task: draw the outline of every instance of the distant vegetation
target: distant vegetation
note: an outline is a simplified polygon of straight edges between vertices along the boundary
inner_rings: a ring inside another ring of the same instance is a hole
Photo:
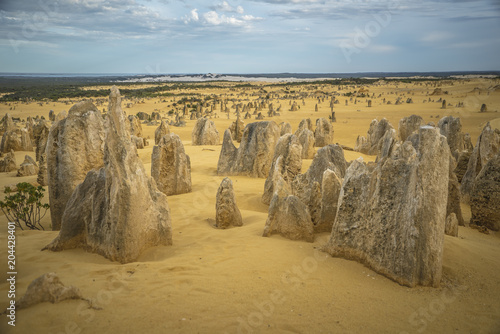
[[[264,93],[268,92],[263,88],[272,87],[285,87],[289,90],[294,87],[303,86],[340,85],[366,85],[374,83],[380,79],[354,78],[344,78],[336,80],[325,80],[279,83],[271,83],[260,86],[250,83],[236,83],[229,87],[226,81],[200,82],[139,83],[119,83],[115,77],[105,78],[101,77],[93,78],[84,77],[64,78],[24,78],[20,77],[12,78],[0,77],[0,94],[4,94],[0,98],[0,102],[31,101],[57,101],[61,99],[79,99],[95,97],[105,97],[109,95],[109,89],[95,89],[96,86],[118,85],[122,95],[131,98],[144,98],[178,96],[197,96],[195,92],[186,92],[186,90],[194,90],[203,89],[209,86],[213,89],[242,88],[255,88]],[[411,79],[384,79],[387,81],[409,83],[423,81],[437,81],[446,79]],[[186,98],[186,102],[202,102],[196,98]],[[289,92],[295,93],[296,89]]]

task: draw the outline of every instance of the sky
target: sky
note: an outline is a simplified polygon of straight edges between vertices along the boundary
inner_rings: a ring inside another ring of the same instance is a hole
[[[0,0],[0,72],[47,73],[140,73],[153,74],[176,73],[319,73],[472,71],[500,70],[500,0],[304,0],[199,1],[167,0]]]

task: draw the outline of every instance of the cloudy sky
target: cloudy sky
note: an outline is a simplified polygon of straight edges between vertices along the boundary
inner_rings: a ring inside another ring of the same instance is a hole
[[[200,1],[166,0],[28,0],[0,0],[0,72],[75,73],[265,73],[291,72],[322,73],[326,72],[500,70],[500,0],[305,0]]]

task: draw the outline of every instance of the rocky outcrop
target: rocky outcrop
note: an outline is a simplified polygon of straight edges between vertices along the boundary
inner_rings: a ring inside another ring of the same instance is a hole
[[[47,273],[37,278],[30,283],[25,294],[16,304],[16,308],[20,309],[24,309],[37,304],[45,302],[56,303],[70,299],[84,299],[81,294],[78,288],[71,286],[66,287],[60,280],[57,274],[53,273]]]
[[[327,145],[333,144],[333,140],[334,132],[332,124],[326,119],[324,118],[320,118],[316,120],[315,141],[315,147],[323,147]]]
[[[457,221],[460,226],[465,226],[465,222],[462,214],[460,202],[461,202],[460,189],[460,185],[454,171],[456,163],[454,158],[450,154],[449,169],[448,196],[447,205],[447,216],[454,214]]]
[[[305,159],[310,159],[314,158],[315,150],[314,148],[315,144],[315,140],[314,133],[310,130],[306,128],[304,128],[298,135],[298,140],[302,147],[302,158]]]
[[[233,185],[232,181],[226,176],[222,181],[218,189],[216,197],[216,227],[221,229],[225,229],[231,226],[243,226],[242,217],[239,208],[237,207]]]
[[[280,130],[280,136],[282,136],[289,133],[291,134],[292,132],[292,128],[290,124],[291,123],[286,122],[282,122],[279,124]]]
[[[6,113],[2,119],[0,124],[0,134],[4,135],[3,134],[5,133],[16,129],[17,127],[13,120],[12,116],[8,113]]]
[[[241,138],[242,138],[245,125],[243,121],[240,118],[238,114],[237,120],[232,123],[229,129],[233,138],[239,143],[241,142]]]
[[[130,139],[130,134],[125,116],[120,106],[121,98],[117,88],[113,87],[111,91],[107,121],[104,154],[104,167],[99,170],[94,169],[89,172],[83,182],[77,186],[70,198],[63,216],[61,230],[57,238],[43,249],[55,251],[79,247],[102,255],[111,260],[126,263],[135,261],[145,249],[155,246],[172,244],[172,235],[169,209],[166,196],[156,188],[156,183],[147,175],[142,163],[137,154],[137,149]]]
[[[141,123],[137,116],[131,115],[129,115],[128,118],[128,128],[131,135],[131,136],[140,137],[142,138],[143,136],[143,132]]]
[[[152,155],[151,176],[156,182],[158,189],[168,196],[173,195],[191,192],[191,169],[190,158],[186,154],[181,140],[178,135],[172,133],[163,136],[157,146],[154,146]]]
[[[457,237],[458,237],[458,221],[456,215],[453,213],[451,213],[451,214],[447,216],[445,224],[445,234],[450,236]]]
[[[0,161],[0,172],[11,172],[17,170],[17,164],[15,156],[13,151],[7,153],[4,158]]]
[[[15,129],[8,131],[4,133],[0,145],[0,152],[5,153],[12,151],[10,150],[17,151],[33,151],[33,145],[28,130],[24,128],[22,129]]]
[[[34,127],[33,132],[35,148],[36,156],[36,161],[40,161],[41,155],[45,154],[46,150],[47,142],[50,130],[50,127],[48,123],[44,120],[40,120]]]
[[[333,170],[339,178],[343,178],[347,167],[347,163],[344,157],[343,149],[337,145],[329,145],[319,149],[306,173],[297,175],[291,184],[292,193],[300,199],[308,208],[312,220],[315,226],[320,224],[321,208],[322,195],[321,192],[324,172],[328,169]]]
[[[491,128],[490,123],[486,123],[488,124],[483,128],[482,132],[478,138],[475,146],[468,163],[467,170],[464,175],[461,184],[462,201],[468,203],[473,190],[475,181],[477,176],[490,159],[492,159],[500,150],[500,130]]]
[[[410,115],[412,116],[402,118],[399,122],[398,131],[399,139],[403,142],[412,134],[420,128],[420,126],[424,125],[425,124],[422,117],[417,115]]]
[[[274,187],[275,191],[272,198],[269,208],[266,223],[263,234],[264,237],[269,237],[275,232],[286,238],[293,240],[303,240],[309,242],[314,242],[314,228],[307,206],[297,197],[291,194],[289,186],[281,174],[282,166],[282,155],[277,160],[275,165],[274,180]]]
[[[379,151],[381,138],[382,139],[387,131],[393,130],[392,125],[387,121],[388,120],[384,118],[379,121],[375,119],[371,123],[366,138],[362,136],[358,136],[355,147],[355,151],[371,155],[377,155]]]
[[[155,131],[155,145],[157,145],[159,144],[162,137],[170,133],[169,125],[165,121],[161,121],[160,125]]]
[[[275,148],[279,138],[280,130],[274,121],[262,121],[248,124],[245,128],[241,143],[237,150],[233,143],[230,134],[224,136],[224,140],[218,164],[218,175],[243,175],[262,178],[267,177],[272,164]]]
[[[284,136],[280,137],[277,144],[274,152],[273,161],[267,178],[265,182],[264,191],[262,198],[262,202],[266,204],[270,204],[274,192],[273,175],[276,168],[276,161],[281,155],[282,159],[281,169],[280,172],[283,177],[284,181],[290,183],[301,171],[302,163],[301,152],[302,148],[296,136],[291,134],[285,134]]]
[[[75,104],[70,110],[68,117],[58,122],[51,127],[47,141],[47,176],[49,188],[49,199],[51,210],[52,229],[58,231],[61,227],[61,221],[67,202],[77,185],[84,180],[88,171],[95,168],[100,168],[103,164],[104,136],[104,122],[100,112],[89,100]]]
[[[389,158],[380,161],[373,171],[359,159],[352,162],[345,175],[338,203],[338,210],[329,241],[324,250],[332,255],[358,261],[403,285],[413,287],[418,285],[439,287],[442,271],[442,260],[448,190],[449,158],[450,152],[445,137],[440,135],[438,129],[426,126],[419,129],[418,149],[415,149],[409,140],[396,146]]]
[[[313,127],[312,122],[310,119],[303,119],[299,124],[299,125],[295,133],[296,137],[297,136],[305,129],[309,129],[307,130],[313,131]]]
[[[192,146],[199,145],[220,145],[220,138],[219,133],[216,128],[214,122],[207,118],[203,117],[198,119],[193,129],[192,134]]]
[[[34,160],[29,155],[25,155],[25,158],[22,164],[21,164],[16,176],[19,177],[35,175],[37,175],[39,170],[38,166]]]
[[[443,118],[439,121],[437,126],[440,130],[441,135],[446,136],[450,150],[454,158],[457,159],[459,153],[464,151],[466,147],[464,139],[464,135],[461,130],[462,128],[460,118],[455,118],[452,116],[448,116]]]
[[[477,176],[474,181],[473,187],[470,198],[470,203],[472,216],[470,223],[479,226],[483,226],[495,231],[500,231],[500,151],[495,156],[488,160]]]
[[[40,157],[39,162],[39,169],[37,179],[38,184],[42,186],[48,186],[47,170],[46,153],[42,153]]]
[[[326,232],[331,232],[333,224],[335,220],[338,204],[338,200],[342,184],[342,179],[338,177],[336,173],[329,169],[324,170],[323,178],[321,188],[321,206],[320,217],[318,223],[314,227],[315,233]]]

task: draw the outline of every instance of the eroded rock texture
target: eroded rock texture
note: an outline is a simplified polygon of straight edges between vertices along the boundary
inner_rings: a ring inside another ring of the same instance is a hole
[[[216,197],[216,227],[218,228],[225,229],[231,226],[243,226],[242,217],[239,208],[237,207],[233,185],[232,181],[226,176],[222,181],[218,189]]]
[[[151,176],[156,182],[158,189],[168,196],[173,195],[191,192],[191,169],[190,158],[185,152],[182,142],[178,135],[171,133],[162,137],[157,146],[153,147],[151,171]]]
[[[279,139],[275,149],[273,160],[269,173],[265,183],[262,199],[263,203],[268,204],[270,203],[274,193],[273,176],[275,169],[276,161],[280,156],[282,157],[281,172],[284,180],[289,183],[301,172],[302,163],[301,152],[302,148],[296,136],[291,134],[286,134]]]
[[[216,128],[214,122],[207,118],[203,117],[198,119],[193,129],[192,134],[192,145],[219,145],[220,139],[219,133]]]
[[[332,124],[326,119],[324,118],[320,118],[316,120],[315,139],[315,144],[313,144],[317,147],[323,147],[327,145],[333,144],[333,142],[334,132]]]
[[[448,191],[449,161],[450,151],[445,137],[440,135],[438,129],[425,126],[419,129],[418,150],[409,141],[397,146],[389,157],[380,161],[372,172],[361,159],[353,161],[347,171],[342,186],[337,214],[328,244],[325,249],[329,254],[358,261],[403,285],[413,287],[417,285],[430,286],[439,286],[442,272],[442,259]]]
[[[388,121],[384,118],[379,121],[375,119],[371,123],[366,138],[360,135],[356,141],[355,150],[362,153],[372,155],[377,155],[379,151],[380,143],[386,132],[393,129],[392,125]]]
[[[70,110],[67,117],[57,122],[51,127],[47,141],[47,176],[49,188],[49,199],[51,211],[52,229],[58,231],[61,227],[61,220],[67,203],[76,186],[85,179],[87,172],[95,168],[103,167],[104,135],[104,122],[100,112],[90,101],[84,101],[74,105]]]
[[[495,231],[500,231],[500,151],[493,158],[489,159],[475,179],[472,192],[470,198],[471,211],[472,215],[471,219],[471,223],[480,226],[484,226]]]
[[[78,247],[100,254],[111,260],[126,263],[135,261],[145,249],[155,246],[172,244],[172,235],[169,209],[166,195],[158,190],[154,181],[147,175],[143,165],[137,154],[137,149],[130,139],[130,134],[125,116],[120,106],[121,100],[119,90],[114,86],[111,90],[104,151],[104,167],[98,170],[94,169],[87,173],[84,181],[77,186],[67,203],[62,219],[61,231],[56,239],[43,249],[58,251]]]
[[[476,178],[487,163],[490,160],[500,151],[500,130],[496,129],[492,129],[490,123],[486,123],[488,124],[483,128],[482,132],[478,138],[475,146],[468,163],[467,170],[464,175],[461,184],[462,200],[468,204],[473,191]]]
[[[265,121],[263,122],[257,122],[248,124],[245,128],[240,146],[237,149],[232,142],[230,132],[226,131],[218,163],[218,168],[217,170],[219,175],[246,175],[252,177],[256,177],[263,178],[268,176],[273,159],[275,148],[279,138],[280,130],[274,121]]]
[[[273,173],[274,181],[274,187],[275,191],[271,200],[268,212],[268,216],[263,234],[264,237],[269,237],[275,232],[286,238],[293,240],[303,240],[309,242],[314,242],[314,227],[307,206],[297,197],[292,194],[289,184],[285,181],[281,173],[283,164],[282,161],[282,155],[277,160],[275,166],[275,172]]]
[[[166,121],[161,121],[160,125],[155,131],[155,145],[158,145],[163,136],[170,134],[170,130],[169,126]]]

